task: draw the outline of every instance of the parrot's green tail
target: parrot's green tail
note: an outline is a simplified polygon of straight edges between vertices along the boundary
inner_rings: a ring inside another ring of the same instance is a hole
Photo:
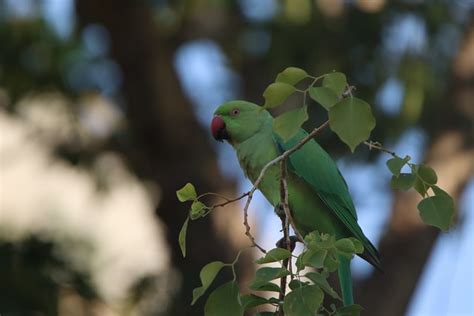
[[[340,260],[339,266],[338,273],[341,291],[342,291],[342,295],[344,306],[350,305],[354,304],[353,295],[352,280],[350,264],[350,259],[344,258],[346,257],[339,256],[339,262]]]

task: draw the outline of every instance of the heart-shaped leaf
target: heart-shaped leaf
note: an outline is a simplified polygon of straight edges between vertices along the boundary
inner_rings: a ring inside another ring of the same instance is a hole
[[[216,261],[209,263],[202,268],[200,274],[200,278],[203,286],[193,289],[193,299],[191,305],[193,305],[205,292],[212,283],[215,278],[219,272],[225,265],[222,261]]]
[[[330,128],[338,135],[341,140],[349,146],[352,152],[354,151],[357,145],[369,138],[370,133],[375,126],[375,119],[372,114],[369,104],[362,100],[354,97],[349,97],[340,101],[330,108],[329,113],[329,118]]]
[[[308,75],[306,71],[302,69],[294,67],[289,67],[284,70],[278,74],[275,81],[278,82],[285,83],[293,86],[302,80],[308,77]]]
[[[176,191],[177,196],[179,201],[182,202],[183,202],[196,199],[197,195],[196,191],[194,187],[191,183],[187,183],[184,187]]]
[[[295,87],[286,83],[281,82],[277,82],[269,85],[266,89],[263,94],[265,101],[264,108],[269,109],[280,105],[295,91]]]
[[[299,108],[286,112],[280,115],[273,120],[273,129],[285,142],[297,133],[303,123],[308,119],[307,108],[308,107],[304,106]]]
[[[220,316],[224,315],[229,316],[244,316],[244,309],[240,302],[240,297],[238,285],[235,281],[231,281],[226,283],[219,287],[211,293],[205,305],[204,316]]]

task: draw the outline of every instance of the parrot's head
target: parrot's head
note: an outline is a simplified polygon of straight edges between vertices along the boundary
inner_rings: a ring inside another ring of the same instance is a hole
[[[211,131],[214,138],[219,141],[228,140],[231,144],[241,143],[258,132],[267,120],[271,118],[270,114],[260,106],[246,101],[232,101],[223,104],[216,109],[211,125]]]

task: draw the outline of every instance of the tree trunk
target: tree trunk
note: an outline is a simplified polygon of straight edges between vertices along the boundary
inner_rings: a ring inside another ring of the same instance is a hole
[[[420,220],[417,205],[420,199],[416,192],[396,193],[388,229],[379,247],[382,259],[384,274],[375,272],[368,280],[361,283],[356,289],[356,301],[364,307],[364,315],[369,316],[375,315],[396,316],[405,314],[419,279],[439,233],[437,229],[425,226]],[[474,96],[474,88],[471,83],[474,78],[474,28],[465,35],[464,44],[459,51],[453,67],[453,88],[445,99],[444,106],[434,126],[434,130],[430,131],[434,138],[429,147],[426,157],[426,162],[438,172],[438,185],[452,195],[456,202],[474,171],[474,167],[472,159],[474,155],[472,136],[472,124],[466,124],[466,117],[473,116],[472,107],[472,99],[466,96]],[[460,67],[460,59],[467,63]],[[466,74],[466,69],[472,70]]]
[[[223,178],[218,169],[215,153],[210,144],[207,132],[197,122],[191,104],[186,100],[180,87],[173,65],[174,52],[179,41],[165,36],[158,30],[153,17],[153,10],[144,1],[126,0],[77,0],[76,9],[82,26],[91,23],[100,23],[108,30],[111,40],[111,55],[120,65],[123,75],[123,92],[131,140],[124,152],[135,172],[143,178],[151,180],[159,185],[159,203],[156,213],[165,226],[172,256],[172,265],[179,270],[181,283],[175,286],[176,293],[168,314],[173,315],[202,315],[202,305],[190,307],[192,289],[200,285],[199,272],[203,265],[214,260],[230,261],[237,252],[237,247],[244,242],[243,227],[240,223],[241,214],[233,208],[218,211],[225,212],[226,221],[222,221],[215,216],[190,223],[188,235],[188,254],[184,261],[178,245],[178,234],[186,217],[189,206],[177,201],[175,191],[188,182],[193,183],[200,192],[219,192],[229,196],[235,196],[235,185]],[[237,225],[242,227],[242,234],[233,234]]]

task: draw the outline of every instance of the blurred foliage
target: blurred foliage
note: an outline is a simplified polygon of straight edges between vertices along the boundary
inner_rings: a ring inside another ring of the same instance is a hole
[[[72,289],[85,300],[91,300],[97,298],[97,294],[88,275],[72,266],[64,257],[53,242],[41,239],[36,236],[31,236],[20,241],[0,241],[0,313],[18,315],[35,314],[54,315],[58,314],[60,291]]]
[[[449,93],[454,83],[451,71],[452,58],[456,54],[459,41],[469,25],[472,14],[461,1],[372,1],[317,1],[302,0],[264,1],[274,5],[273,9],[259,9],[258,1],[151,1],[138,1],[148,5],[155,22],[156,33],[167,40],[169,46],[176,51],[183,44],[196,39],[209,38],[220,46],[228,59],[230,67],[241,77],[245,98],[263,104],[261,93],[278,72],[291,64],[308,70],[312,73],[325,73],[336,69],[348,74],[348,81],[357,86],[356,95],[375,104],[375,112],[378,126],[372,138],[379,141],[394,140],[408,127],[419,126],[430,136],[437,134],[441,124],[470,128],[469,118],[452,105]],[[36,92],[55,90],[75,100],[82,95],[92,90],[104,93],[100,71],[91,71],[109,56],[93,56],[84,47],[84,25],[77,25],[70,36],[63,38],[57,35],[39,9],[42,4],[35,4],[34,15],[18,16],[7,10],[7,2],[0,2],[0,108],[7,108],[13,115],[17,114],[15,108],[21,98]],[[87,276],[71,269],[60,255],[54,252],[54,243],[32,237],[21,242],[2,241],[0,245],[0,274],[4,279],[0,283],[0,312],[7,310],[40,311],[46,314],[56,314],[59,287],[63,285],[51,277],[50,268],[68,276],[69,284],[84,298],[93,298],[97,295],[90,286]],[[378,103],[376,96],[390,77],[398,79],[404,92],[401,108],[395,115],[387,113]],[[409,44],[397,41],[397,34],[404,32],[403,23],[415,23],[422,34]],[[114,139],[102,142],[89,152],[91,156],[109,148],[119,149],[128,138],[126,129],[118,142]],[[333,151],[348,151],[334,136],[324,135],[323,144]],[[317,110],[309,117],[318,117],[317,121],[308,122],[308,126],[315,126],[324,120],[324,109]],[[121,94],[113,89],[107,96],[120,100]],[[126,6],[131,4],[121,0],[117,5]],[[71,102],[71,113],[75,111],[76,102]],[[60,157],[69,157],[59,149]],[[79,155],[80,159],[87,160],[86,155]]]
[[[9,20],[0,20],[0,40],[3,44],[0,50],[0,87],[6,90],[11,102],[12,107],[18,99],[26,94],[36,91],[53,90],[59,90],[67,94],[72,92],[71,87],[67,85],[66,80],[67,72],[73,64],[78,62],[80,53],[77,40],[72,39],[62,40],[53,33],[44,20],[40,19]]]

